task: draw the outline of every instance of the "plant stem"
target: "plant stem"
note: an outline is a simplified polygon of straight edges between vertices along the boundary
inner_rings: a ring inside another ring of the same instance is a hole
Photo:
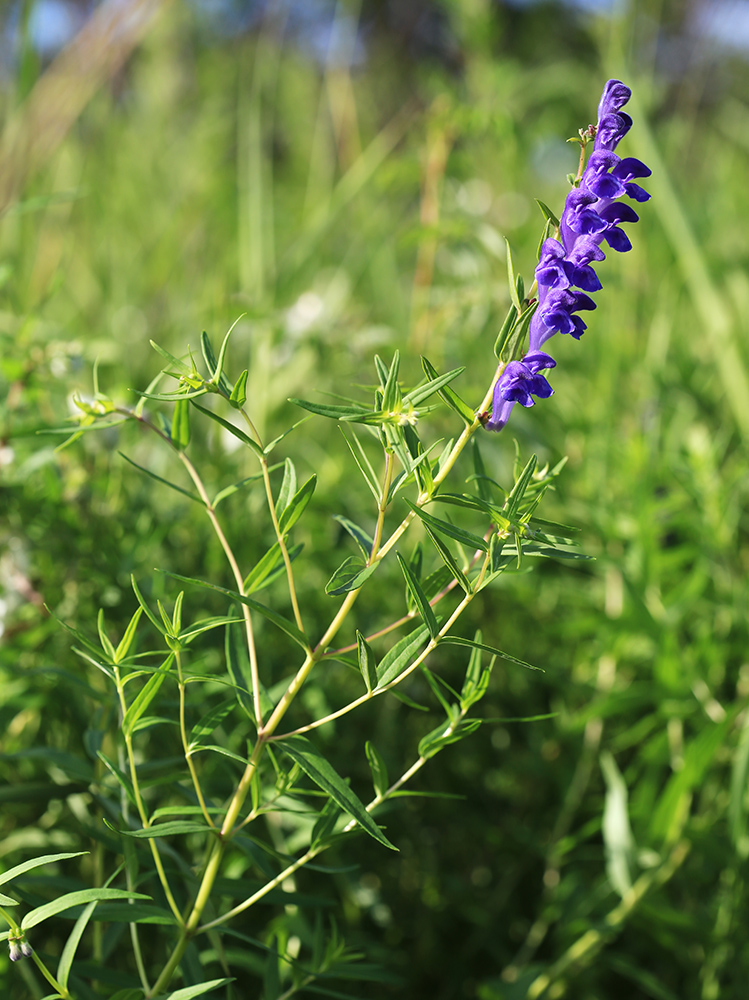
[[[206,805],[195,766],[193,762],[187,738],[185,716],[185,686],[183,678],[180,652],[176,650],[175,655],[178,670],[179,706],[179,718],[181,739],[186,762],[191,775],[192,783],[204,817],[211,827],[215,826]]]
[[[239,593],[244,596],[244,580],[233,551],[227,540],[201,478],[191,461],[181,450],[177,453],[196,487],[203,502],[216,535],[229,563]],[[253,693],[253,707],[258,726],[262,726],[262,711],[260,693],[259,671],[250,609],[247,605],[242,604],[249,658]]]

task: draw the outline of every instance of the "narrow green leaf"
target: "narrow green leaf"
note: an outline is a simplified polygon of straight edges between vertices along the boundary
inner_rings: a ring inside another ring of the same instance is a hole
[[[398,379],[400,360],[400,355],[398,350],[396,350],[389,370],[388,375],[383,391],[383,400],[382,409],[389,412],[394,410],[401,401],[401,396],[398,384]]]
[[[380,560],[368,566],[365,562],[357,557],[350,556],[336,570],[326,585],[325,592],[330,596],[339,596],[359,588],[378,568]]]
[[[516,274],[514,268],[511,247],[509,241],[505,238],[507,253],[507,263],[508,281],[511,299],[517,314],[519,316],[521,312],[521,303],[518,295]]]
[[[0,905],[7,906],[13,906],[18,905],[18,901],[0,892]]]
[[[353,817],[367,833],[380,843],[392,850],[398,850],[384,835],[358,798],[313,744],[303,736],[293,736],[281,741],[278,745],[316,784],[331,796],[341,809]]]
[[[341,811],[334,799],[329,798],[320,813],[314,825],[310,835],[310,847],[314,849],[318,847],[331,837],[333,833]]]
[[[426,522],[424,526],[428,535],[453,578],[455,579],[463,591],[467,594],[471,594],[471,585],[447,546],[429,526]]]
[[[372,775],[375,794],[383,798],[389,786],[388,774],[386,765],[382,757],[374,745],[371,741],[367,741],[365,745],[365,750]]]
[[[160,994],[152,999],[154,1000],[192,1000],[222,986],[234,981],[232,978],[222,978],[193,985],[165,994]]]
[[[248,595],[262,589],[271,583],[276,577],[284,572],[285,568],[283,557],[279,543],[277,542],[265,554],[250,572],[244,582],[243,589]],[[287,550],[291,563],[295,560],[305,546],[301,543]]]
[[[225,748],[217,745],[201,745],[194,746],[190,751],[190,755],[200,752],[207,751],[215,752],[234,760],[243,765],[247,765],[248,759]]]
[[[501,522],[507,523],[507,518],[503,515],[500,507],[490,501],[486,501],[479,496],[466,493],[462,494],[440,493],[431,498],[436,502],[447,504],[481,512],[488,515],[496,524],[497,518],[501,518]]]
[[[188,577],[167,571],[163,571],[167,575],[177,580],[221,593],[232,598],[237,601],[246,605],[270,621],[283,631],[306,651],[310,649],[306,638],[296,625],[266,606],[249,597],[240,594],[236,591],[221,587],[210,582]]]
[[[451,388],[445,384],[439,390],[439,395],[448,406],[452,409],[470,426],[475,421],[475,413],[467,403]],[[421,361],[424,372],[431,381],[439,378],[438,372],[426,357],[422,356]],[[462,369],[456,369],[455,372],[459,373]]]
[[[377,353],[374,357],[375,366],[380,384],[380,388],[384,390],[389,374],[389,368]]]
[[[162,623],[156,617],[148,606],[143,597],[137,584],[135,577],[131,573],[131,584],[138,602],[148,618],[155,627],[162,635],[166,634]]]
[[[423,676],[428,685],[444,710],[449,721],[456,722],[459,717],[459,708],[457,704],[458,694],[443,678],[437,676],[428,668],[422,662],[420,669]],[[444,693],[442,688],[445,688],[456,701],[451,703]]]
[[[216,832],[215,828],[211,827],[204,822],[200,822],[184,820],[176,820],[168,822],[156,824],[150,827],[137,830],[119,829],[118,831],[121,835],[135,839],[152,839],[163,837],[196,833]],[[151,897],[138,897],[147,899]]]
[[[202,499],[197,495],[161,477],[137,463],[122,452],[118,450],[118,454],[131,465],[154,480],[176,491],[201,505],[204,505]]]
[[[333,519],[340,523],[357,543],[365,560],[369,557],[374,543],[372,537],[362,528],[344,516],[335,514]]]
[[[533,300],[524,310],[513,323],[502,345],[500,357],[500,361],[504,363],[514,360],[518,360],[525,352],[525,346],[526,336],[531,319],[538,305],[537,300]]]
[[[205,388],[200,388],[194,391],[185,391],[182,387],[172,392],[162,393],[147,393],[134,390],[139,397],[143,400],[161,401],[173,403],[178,399],[192,400],[207,394],[209,390]],[[163,427],[165,433],[168,433],[168,424]],[[164,372],[175,377],[174,373]],[[200,376],[196,378],[201,381]]]
[[[488,551],[489,546],[487,541],[481,537],[448,522],[429,514],[412,502],[406,499],[406,503],[423,522],[427,526],[456,540],[474,550]]]
[[[121,663],[128,653],[134,639],[138,623],[143,612],[142,607],[138,607],[132,617],[126,629],[122,639],[114,652],[113,662],[117,664]]]
[[[87,662],[93,665],[104,673],[110,680],[114,681],[115,677],[114,672],[107,666],[94,657],[90,656],[89,654],[73,645],[72,650],[79,656]]]
[[[449,383],[465,371],[465,367],[460,367],[442,375],[435,374],[424,384],[414,389],[403,398],[403,404],[405,405],[409,403],[414,406],[418,406],[436,392],[438,392]],[[426,368],[424,364],[425,360],[422,357],[422,367]],[[442,392],[439,394],[444,397]],[[471,420],[473,423],[473,414]]]
[[[548,238],[552,237],[554,230],[552,223],[548,220],[546,220],[536,249],[536,259],[539,260],[543,251],[544,244]]]
[[[98,902],[94,900],[87,905],[77,920],[65,944],[58,966],[56,977],[62,988],[67,989],[71,967],[81,938]]]
[[[481,648],[474,647],[471,652],[467,669],[460,695],[460,706],[463,712],[467,711],[482,698],[487,691],[495,659],[493,656],[488,669],[481,669]],[[482,635],[481,630],[477,630],[474,636],[474,643],[482,643]]]
[[[378,681],[376,665],[376,659],[372,650],[359,630],[356,633],[359,668],[365,683],[368,694],[377,686]]]
[[[196,742],[213,732],[223,721],[236,705],[235,699],[232,698],[219,704],[204,714],[198,722],[192,728],[190,738],[190,743]]]
[[[221,426],[232,435],[237,438],[249,447],[257,456],[263,456],[263,449],[251,438],[238,427],[212,410],[199,404],[192,400],[192,405],[196,407],[202,413]]]
[[[109,757],[100,750],[96,750],[96,755],[107,768],[125,792],[130,803],[137,808],[137,801],[132,784],[129,777],[125,775]]]
[[[474,476],[479,497],[485,502],[492,502],[492,496],[490,485],[493,481],[488,477],[478,441],[475,436],[472,441],[472,456],[474,472]]]
[[[503,509],[505,514],[509,520],[514,520],[518,515],[525,494],[532,479],[537,463],[537,457],[533,454],[517,479],[508,497]]]
[[[280,518],[282,514],[290,502],[297,490],[297,479],[295,467],[291,459],[287,457],[284,463],[284,475],[278,497],[275,506],[276,517]]]
[[[166,659],[149,679],[128,708],[122,722],[122,731],[126,737],[131,735],[134,724],[146,710],[153,700],[170,669],[174,659],[174,654],[170,653]]]
[[[125,890],[106,888],[90,888],[68,893],[30,911],[25,915],[21,923],[22,930],[29,930],[55,915],[73,907],[101,900],[118,900],[131,899],[152,900],[150,896]]]
[[[544,672],[542,668],[537,667],[520,659],[502,651],[497,648],[490,645],[463,638],[463,637],[451,635],[445,635],[440,638],[440,644],[445,643],[466,646],[486,651],[504,660],[524,667],[531,670]]]
[[[215,628],[243,620],[234,616],[228,615],[226,616],[217,616],[201,620],[185,628],[185,630],[180,632],[178,637],[181,642],[188,643],[193,638]]]
[[[4,885],[28,871],[46,864],[52,863],[85,855],[90,852],[74,852],[70,853],[61,853],[41,856],[20,864],[0,874],[0,885]]]
[[[560,221],[548,206],[542,201],[536,198],[535,200],[541,211],[545,219],[552,224],[555,229],[560,229]]]
[[[236,409],[240,409],[246,404],[246,388],[248,377],[248,369],[245,369],[240,375],[231,393],[229,400],[230,404]]]
[[[192,377],[198,374],[194,370],[190,368],[182,361],[177,358],[152,340],[149,340],[151,347],[165,359],[169,362],[183,374]]]
[[[184,591],[181,591],[175,600],[171,623],[172,631],[175,636],[179,636],[181,631],[182,615],[182,608],[184,597]]]
[[[496,339],[494,347],[494,354],[498,360],[504,360],[507,356],[507,349],[513,328],[515,324],[518,314],[514,305],[511,305]]]
[[[294,525],[299,520],[311,499],[317,484],[317,475],[312,475],[292,497],[288,504],[283,511],[279,519],[279,528],[282,534],[286,534]]]
[[[209,374],[210,381],[219,387],[221,391],[227,398],[231,396],[232,385],[223,373],[223,365],[229,338],[236,325],[238,319],[228,331],[223,340],[218,359],[216,359],[210,340],[204,330],[201,335],[201,347],[203,355]]]
[[[234,695],[240,707],[251,720],[256,723],[255,711],[251,691],[251,681],[247,650],[237,641],[236,630],[230,625],[226,627],[225,640],[225,656],[227,669],[233,683]]]
[[[340,430],[352,455],[377,503],[380,503],[381,495],[381,491],[377,476],[357,436],[353,430],[347,430],[340,426]],[[353,445],[348,436],[349,433],[353,439]]]
[[[97,625],[100,642],[103,650],[111,662],[115,662],[115,651],[113,645],[108,637],[106,633],[104,614],[103,609],[99,609],[97,620]]]
[[[421,587],[418,580],[411,571],[405,559],[397,551],[396,555],[408,587],[432,638],[436,639],[439,634],[436,618],[428,600]]]
[[[181,398],[176,401],[173,414],[171,429],[171,440],[175,447],[180,451],[184,451],[187,447],[190,440],[190,401],[184,398]]]
[[[428,759],[432,757],[446,746],[462,739],[477,729],[482,724],[482,720],[475,719],[471,720],[461,720],[451,729],[451,723],[446,722],[422,738],[418,745],[418,752],[421,757]]]
[[[408,562],[409,569],[417,580],[421,580],[423,561],[423,547],[420,539],[416,544]],[[414,599],[410,588],[406,587],[405,591],[408,611],[410,613],[417,610],[417,605]],[[426,599],[429,600],[429,594]]]
[[[421,625],[397,642],[388,652],[377,667],[378,681],[378,688],[382,688],[393,680],[408,666],[421,650],[428,636],[428,629],[426,625]]]
[[[449,566],[443,564],[423,579],[421,580],[422,588],[430,601],[442,591],[446,587],[450,584],[454,577],[453,573]]]
[[[266,456],[270,454],[281,441],[299,427],[309,421],[312,417],[306,416],[303,417],[264,446],[263,452]]]
[[[325,404],[308,401],[296,398],[289,398],[288,401],[293,404],[301,407],[315,414],[338,420],[345,418],[356,423],[359,418],[366,416],[371,416],[372,412],[361,406]]]
[[[222,501],[241,489],[248,484],[256,481],[262,479],[262,473],[257,473],[241,480],[219,491],[214,498],[211,505],[215,509]],[[269,468],[270,472],[274,471],[279,466],[273,466]]]

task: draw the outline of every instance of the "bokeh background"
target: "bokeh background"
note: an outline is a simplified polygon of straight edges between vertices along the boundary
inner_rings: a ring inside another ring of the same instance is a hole
[[[248,401],[260,429],[272,435],[298,418],[286,399],[372,383],[372,355],[401,351],[405,383],[420,378],[419,353],[443,370],[464,364],[459,392],[477,404],[493,371],[493,342],[509,305],[504,237],[510,241],[516,266],[530,282],[542,221],[535,197],[560,212],[576,153],[564,140],[593,119],[602,84],[615,76],[632,85],[634,126],[622,147],[654,170],[629,255],[610,254],[585,338],[558,343],[553,398],[525,412],[516,407],[505,433],[481,440],[486,466],[506,481],[515,451],[568,465],[542,513],[574,527],[589,563],[545,563],[507,575],[470,610],[487,640],[545,669],[541,675],[499,665],[481,713],[495,722],[444,753],[419,778],[419,789],[455,797],[411,799],[387,820],[398,856],[357,842],[358,869],[337,875],[328,903],[348,941],[386,969],[393,981],[347,985],[346,996],[492,1000],[571,996],[583,1000],[738,1000],[747,996],[749,695],[747,498],[749,266],[749,3],[719,0],[577,3],[482,0],[136,0],[103,6],[70,0],[27,0],[3,5],[0,26],[0,682],[0,863],[7,867],[36,852],[84,849],[87,799],[85,670],[49,613],[89,629],[102,605],[114,631],[122,631],[134,608],[128,575],[150,578],[154,566],[219,580],[224,566],[198,513],[125,465],[118,447],[165,475],[164,458],[136,434],[108,431],[57,452],[60,439],[37,432],[65,423],[73,394],[91,397],[95,363],[102,392],[131,405],[161,366],[149,338],[179,355],[206,330],[217,341],[241,314],[229,354],[236,372],[249,366]],[[301,473],[321,475],[306,541],[324,555],[306,570],[303,599],[323,624],[331,601],[319,592],[339,559],[330,513],[356,514],[364,496],[343,493],[352,479],[336,428],[319,419],[287,445]],[[397,703],[360,718],[395,761],[423,733],[424,720]],[[227,527],[245,560],[262,553],[257,502],[236,500]],[[228,481],[244,461],[225,441],[198,435],[192,446],[215,481]],[[44,995],[0,957],[0,989],[11,998]],[[358,732],[342,723],[321,737],[342,756],[359,754]],[[326,710],[325,678],[307,695],[309,711]],[[527,993],[542,972],[558,972],[546,993]],[[530,724],[500,721],[550,713],[555,717]],[[568,950],[600,935],[575,963]]]

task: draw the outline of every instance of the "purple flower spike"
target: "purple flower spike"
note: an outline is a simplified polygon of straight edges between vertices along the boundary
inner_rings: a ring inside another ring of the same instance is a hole
[[[594,147],[578,185],[569,192],[561,218],[558,238],[548,238],[543,243],[535,273],[538,290],[538,306],[530,321],[528,351],[521,361],[511,361],[500,374],[493,392],[492,415],[485,424],[486,429],[499,430],[506,424],[513,406],[518,402],[525,407],[534,406],[535,398],[548,398],[553,391],[541,371],[555,366],[554,360],[540,349],[557,332],[579,340],[587,326],[577,313],[597,307],[587,292],[596,292],[603,287],[591,263],[605,259],[602,241],[618,252],[631,250],[631,243],[619,223],[639,221],[637,214],[630,205],[617,200],[626,196],[637,202],[647,201],[651,196],[633,180],[649,176],[651,171],[644,163],[632,157],[621,158],[614,150],[632,126],[632,118],[620,109],[630,100],[631,90],[619,80],[609,80],[605,85],[599,105]]]

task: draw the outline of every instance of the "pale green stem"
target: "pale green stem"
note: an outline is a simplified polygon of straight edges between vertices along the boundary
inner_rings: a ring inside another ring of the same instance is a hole
[[[129,733],[124,735],[127,756],[131,780],[137,807],[143,829],[148,829],[151,824],[140,791],[136,766],[133,752],[132,735]],[[148,838],[148,842],[162,887],[170,907],[178,922],[182,924],[183,918],[174,898],[154,838]],[[117,690],[122,714],[124,719],[127,709],[124,691],[121,681],[119,669],[115,664],[114,668]]]
[[[190,747],[187,737],[185,715],[185,686],[183,678],[180,652],[176,651],[175,656],[178,672],[179,702],[180,706],[179,711],[180,731],[185,759],[191,775],[192,783],[204,817],[209,826],[215,826],[206,805],[197,772],[190,751]]]
[[[182,451],[178,451],[178,455],[195,485],[204,504],[215,533],[229,563],[239,594],[245,597],[243,577],[232,549],[224,533],[201,478],[191,461]],[[250,664],[250,668],[253,693],[253,706],[258,726],[262,726],[262,710],[261,706],[259,672],[250,608],[245,603],[242,607]]]
[[[145,994],[148,995],[150,988],[146,970],[142,955],[138,933],[138,925],[134,923],[129,924],[131,940],[136,966],[141,984]],[[132,885],[128,885],[129,890],[133,889]]]
[[[62,986],[44,964],[35,951],[33,951],[31,957],[34,962],[44,977],[59,994],[65,1000],[73,1000],[73,996],[68,989]]]
[[[324,717],[306,725],[272,738],[278,740],[313,730],[351,712],[356,708],[370,700],[385,693],[398,685],[416,669],[420,666],[437,645],[440,638],[447,634],[454,623],[460,616],[473,599],[479,588],[487,567],[489,558],[488,553],[474,589],[470,594],[466,594],[439,631],[437,639],[431,639],[420,655],[392,681],[361,696],[342,708]]]
[[[301,632],[305,633],[304,625],[298,603],[292,565],[284,537],[280,529],[280,525],[276,513],[267,460],[264,453],[256,456],[260,463],[269,511],[279,547],[284,562],[287,578],[288,589],[296,624]],[[247,423],[258,445],[262,448],[262,441],[251,419],[243,407],[239,411]]]

